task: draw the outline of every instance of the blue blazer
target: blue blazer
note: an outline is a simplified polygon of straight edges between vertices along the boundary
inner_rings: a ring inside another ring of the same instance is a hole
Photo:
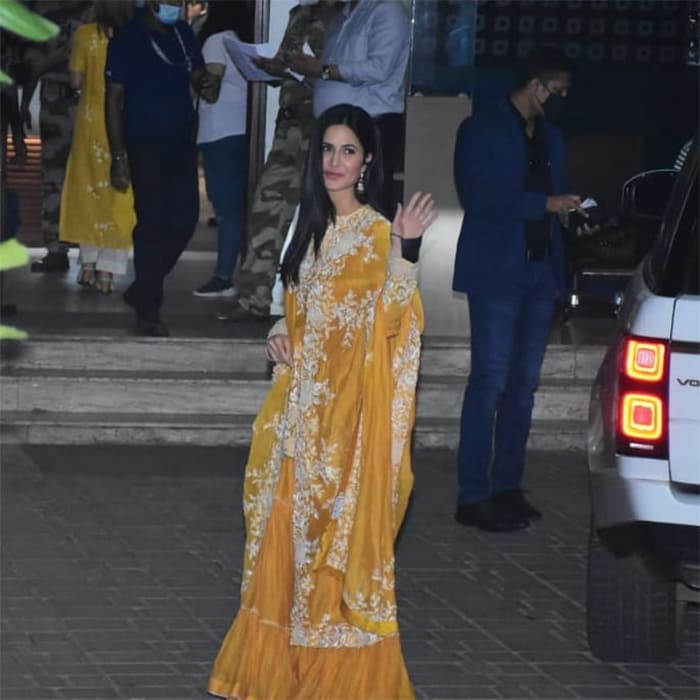
[[[551,224],[550,259],[560,297],[569,291],[563,232],[556,216],[546,214],[546,194],[525,191],[527,155],[521,126],[507,99],[503,99],[463,121],[459,128],[454,155],[454,169],[457,191],[465,212],[457,247],[453,283],[453,290],[469,294],[495,297],[511,295],[526,278],[528,265],[526,247],[525,221],[549,217]],[[550,123],[544,121],[545,141],[550,163],[552,194],[563,194],[571,191],[566,174],[564,141],[561,132]]]

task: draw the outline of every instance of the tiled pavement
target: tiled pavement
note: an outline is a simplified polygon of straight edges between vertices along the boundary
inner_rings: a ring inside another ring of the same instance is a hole
[[[2,699],[101,698],[202,698],[212,659],[236,609],[243,537],[240,499],[244,453],[240,450],[181,448],[4,448],[2,454]],[[699,693],[699,616],[695,609],[688,619],[684,657],[669,666],[601,664],[588,654],[584,633],[584,574],[588,500],[582,455],[530,455],[527,486],[545,513],[544,520],[526,532],[488,536],[453,523],[453,454],[427,451],[416,455],[417,482],[414,502],[399,544],[398,582],[404,651],[419,698],[697,698]]]

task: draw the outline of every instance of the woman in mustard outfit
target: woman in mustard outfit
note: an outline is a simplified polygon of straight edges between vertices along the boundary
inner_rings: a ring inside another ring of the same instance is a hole
[[[414,698],[413,690],[402,655],[397,618],[394,569],[394,541],[404,517],[413,482],[410,453],[423,316],[417,285],[417,260],[421,236],[435,218],[432,195],[414,195],[404,210],[400,205],[392,224],[374,206],[381,189],[381,152],[377,129],[368,114],[358,107],[341,104],[322,113],[314,128],[304,177],[299,222],[281,267],[285,288],[285,317],[269,332],[267,356],[276,363],[273,386],[255,422],[244,488],[244,506],[247,533],[240,609],[222,645],[210,679],[209,693],[228,699],[246,700],[337,699],[354,700]]]
[[[67,165],[60,210],[60,240],[80,244],[80,269],[78,283],[84,286],[96,286],[101,292],[108,293],[114,290],[113,275],[126,273],[135,219],[132,191],[120,192],[111,187],[109,174],[111,161],[105,122],[105,67],[108,43],[112,35],[129,20],[133,4],[127,0],[100,0],[94,3],[95,22],[83,25],[76,30],[69,66],[72,88],[82,91],[76,117],[72,147]]]

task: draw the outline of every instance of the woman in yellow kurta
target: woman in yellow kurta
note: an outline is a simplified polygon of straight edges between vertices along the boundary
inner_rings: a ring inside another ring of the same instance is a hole
[[[111,36],[128,20],[132,4],[124,0],[103,0],[93,3],[96,22],[80,26],[76,31],[70,61],[71,85],[82,92],[76,115],[72,147],[67,165],[60,210],[60,240],[80,244],[80,263],[79,284],[86,286],[96,285],[100,291],[107,293],[114,290],[113,274],[125,274],[135,221],[132,191],[119,192],[110,185],[110,169],[111,161],[105,122],[105,67],[108,44]]]
[[[415,697],[401,653],[394,582],[394,541],[404,516],[413,481],[409,454],[423,319],[415,263],[422,234],[434,219],[432,196],[414,196],[404,210],[400,206],[392,225],[372,205],[380,189],[381,155],[377,132],[369,115],[357,107],[342,104],[321,114],[311,138],[298,225],[281,268],[286,288],[285,317],[269,332],[268,355],[276,364],[273,387],[256,420],[243,493],[247,532],[240,610],[220,650],[210,679],[209,692],[220,697],[253,700],[312,698],[359,700]]]

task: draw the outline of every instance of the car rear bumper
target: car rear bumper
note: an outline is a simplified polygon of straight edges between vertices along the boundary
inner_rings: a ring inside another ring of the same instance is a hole
[[[615,461],[617,468],[591,470],[590,477],[592,505],[596,524],[599,529],[638,522],[661,523],[700,527],[700,490],[670,483],[668,478],[669,470],[667,461],[618,456]]]

